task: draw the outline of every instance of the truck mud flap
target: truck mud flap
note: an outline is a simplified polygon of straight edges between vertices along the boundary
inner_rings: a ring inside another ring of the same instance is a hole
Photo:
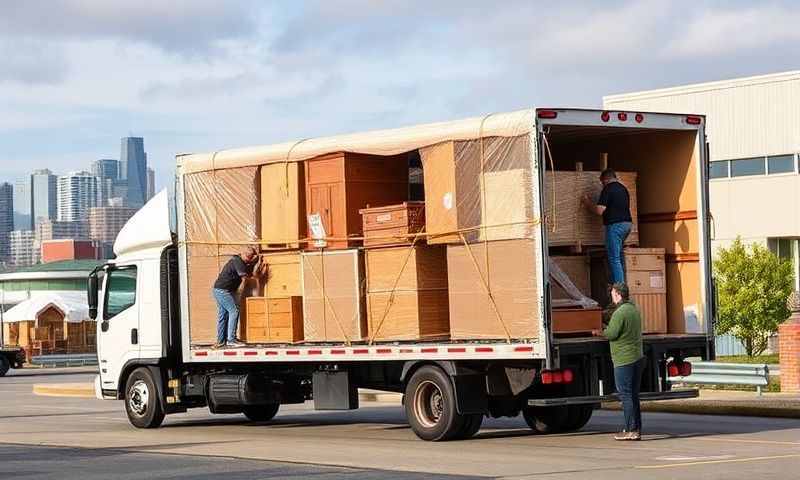
[[[566,405],[593,404],[599,404],[609,402],[619,402],[620,399],[617,393],[605,395],[553,398],[535,399],[528,399],[528,406],[544,407]],[[695,389],[688,389],[664,392],[644,392],[640,393],[640,401],[669,400],[695,398],[699,396],[699,390]]]

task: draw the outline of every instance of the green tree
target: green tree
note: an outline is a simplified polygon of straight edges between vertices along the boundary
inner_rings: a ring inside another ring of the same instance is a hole
[[[786,304],[788,297],[793,289],[793,278],[791,262],[779,258],[762,245],[754,243],[747,248],[738,237],[729,248],[720,248],[714,264],[714,272],[716,279],[719,303],[717,332],[721,334],[730,333],[741,341],[744,345],[748,356],[760,355],[767,347],[769,336],[776,332],[779,324],[788,318],[790,313]]]

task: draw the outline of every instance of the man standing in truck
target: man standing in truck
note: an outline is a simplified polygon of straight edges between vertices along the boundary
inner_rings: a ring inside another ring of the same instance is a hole
[[[245,346],[236,336],[239,319],[239,306],[234,292],[239,289],[242,279],[252,275],[258,259],[258,252],[255,247],[249,246],[244,248],[241,254],[232,256],[219,273],[213,287],[213,294],[218,308],[217,329],[217,342],[213,348],[220,348],[226,345],[232,347]]]
[[[600,181],[604,185],[596,205],[589,194],[585,194],[582,200],[587,209],[591,212],[602,217],[605,228],[605,238],[607,253],[607,259],[610,271],[612,284],[625,281],[625,273],[623,247],[632,227],[632,218],[630,210],[630,196],[626,187],[618,179],[613,169],[604,169],[600,176]]]
[[[625,422],[625,427],[623,431],[615,435],[615,440],[640,440],[642,423],[639,397],[644,360],[642,336],[641,316],[636,306],[629,301],[629,289],[625,283],[614,283],[611,290],[611,295],[615,308],[608,325],[604,330],[596,330],[592,332],[594,336],[603,336],[609,340],[616,388],[622,403]]]

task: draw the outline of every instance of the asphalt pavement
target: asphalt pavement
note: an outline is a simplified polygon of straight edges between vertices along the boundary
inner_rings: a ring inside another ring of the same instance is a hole
[[[611,436],[619,426],[621,412],[598,411],[582,432],[546,436],[533,434],[521,419],[487,419],[478,435],[473,440],[430,444],[417,439],[406,423],[401,406],[365,402],[360,410],[345,412],[316,412],[309,404],[283,407],[276,418],[268,424],[249,423],[242,415],[211,415],[204,408],[168,417],[160,430],[138,430],[128,425],[121,402],[89,399],[36,396],[31,393],[33,383],[85,383],[93,379],[89,369],[73,369],[69,371],[15,371],[0,380],[0,478],[124,478],[309,478],[488,478],[622,479],[701,478],[708,479],[769,478],[796,478],[800,462],[800,420],[771,418],[644,413],[645,438],[637,443],[616,443]]]

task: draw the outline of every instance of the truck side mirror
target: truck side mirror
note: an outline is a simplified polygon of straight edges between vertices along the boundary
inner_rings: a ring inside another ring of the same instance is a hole
[[[87,294],[87,298],[89,310],[89,316],[92,320],[96,320],[98,309],[98,281],[97,270],[93,270],[90,274],[88,278]]]

